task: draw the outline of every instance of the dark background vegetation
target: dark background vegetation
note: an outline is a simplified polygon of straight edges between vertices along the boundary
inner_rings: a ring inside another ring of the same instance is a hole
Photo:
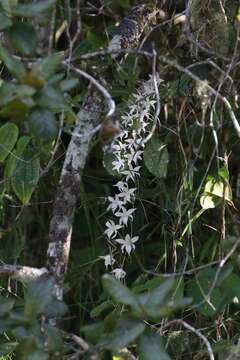
[[[164,62],[157,61],[157,72],[163,80],[159,88],[161,103],[159,121],[154,137],[166,144],[169,157],[166,176],[158,177],[149,171],[145,160],[142,165],[135,205],[136,209],[133,225],[133,233],[140,236],[135,252],[125,259],[126,285],[137,293],[137,286],[142,285],[144,291],[150,291],[160,284],[148,283],[150,279],[159,279],[158,274],[182,272],[212,263],[208,268],[187,273],[180,277],[182,282],[180,297],[192,297],[192,303],[165,315],[160,319],[145,319],[148,327],[156,331],[166,324],[162,333],[165,350],[171,359],[209,359],[209,354],[200,336],[176,322],[167,325],[171,320],[181,319],[200,331],[210,342],[216,359],[238,359],[240,355],[239,334],[239,304],[240,294],[239,257],[237,247],[225,262],[224,269],[208,300],[214,305],[191,306],[204,300],[202,292],[207,293],[221,262],[240,238],[239,224],[239,138],[225,105],[218,96],[205,89],[204,94],[199,92],[198,83],[191,76]],[[173,1],[150,1],[151,5],[161,8],[161,15],[146,29],[142,37],[152,31],[142,49],[151,53],[153,46],[159,55],[175,61],[201,80],[206,80],[209,85],[227,99],[239,120],[240,106],[238,97],[240,84],[239,38],[240,22],[237,16],[239,9],[239,0],[229,0]],[[83,174],[74,221],[70,257],[64,288],[64,301],[69,311],[62,317],[61,326],[66,332],[79,334],[92,343],[81,330],[84,326],[101,322],[115,312],[121,313],[126,307],[122,303],[94,312],[95,308],[109,299],[107,292],[103,288],[101,278],[106,271],[103,261],[98,257],[109,253],[103,231],[109,216],[103,199],[114,194],[115,179],[103,165],[103,148],[107,141],[101,131],[95,135]],[[7,158],[1,163],[0,202],[0,260],[2,264],[19,264],[34,267],[45,267],[46,249],[48,245],[48,227],[65,153],[71,136],[63,132],[51,167],[39,180],[29,203],[24,206],[9,182],[5,169]],[[106,85],[117,105],[117,117],[119,121],[128,101],[142,82],[147,80],[152,72],[152,58],[131,53],[123,59],[120,65],[111,59],[111,55],[97,56],[88,60],[81,60],[81,55],[105,49],[116,30],[117,24],[140,2],[128,0],[93,1],[80,1],[81,30],[72,50],[73,65],[84,70]],[[76,14],[77,1],[58,1],[53,14],[50,9],[40,19],[13,17],[13,22],[21,23],[26,22],[37,28],[38,46],[35,54],[25,55],[9,40],[8,29],[3,29],[2,44],[11,54],[19,56],[27,68],[36,60],[46,57],[50,30],[50,20],[55,16],[54,36],[66,22],[67,26],[53,43],[51,51],[66,54],[78,29]],[[52,155],[54,140],[47,142],[33,134],[29,129],[28,119],[20,117],[16,107],[17,116],[3,115],[4,103],[0,111],[0,125],[10,121],[18,126],[20,136],[31,135],[31,146],[39,158],[40,167],[43,171]],[[16,281],[1,278],[1,295],[5,298],[14,298],[16,309],[22,309],[24,302],[25,287]],[[67,92],[66,98],[71,109],[77,114],[87,92],[88,81],[82,78],[75,88]],[[139,353],[133,340],[126,355],[102,349],[92,359],[120,359],[151,359]],[[194,218],[202,208],[200,198],[208,180],[213,185],[206,195],[215,205],[205,210],[200,217]],[[16,78],[1,57],[1,79],[16,84]],[[14,334],[2,332],[2,343],[22,342]],[[65,79],[77,76],[60,64],[59,73],[63,74]],[[190,9],[188,25],[185,19],[176,24],[175,16],[182,12],[185,16]],[[34,359],[22,354],[14,356],[14,346],[9,358]],[[79,353],[75,358],[91,359],[87,352]],[[224,192],[226,188],[232,190],[232,198],[227,200]],[[72,120],[66,117],[63,124],[67,128],[72,126]],[[60,358],[70,357],[70,350]],[[59,123],[60,111],[55,114]],[[215,188],[216,183],[220,184],[220,190]],[[116,256],[123,257],[119,250]]]

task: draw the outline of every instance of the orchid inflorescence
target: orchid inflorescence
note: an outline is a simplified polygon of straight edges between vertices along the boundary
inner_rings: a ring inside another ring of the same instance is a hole
[[[112,272],[117,279],[122,279],[126,276],[126,272],[122,269],[123,263],[120,267],[112,269],[117,262],[113,255],[113,250],[117,244],[121,244],[121,252],[130,255],[135,249],[135,243],[139,240],[139,236],[132,236],[129,229],[136,210],[134,203],[136,198],[137,186],[137,180],[140,175],[141,166],[139,164],[142,159],[144,144],[144,139],[150,130],[154,112],[157,100],[155,95],[153,78],[151,75],[149,80],[145,81],[135,94],[133,94],[132,100],[127,107],[128,111],[121,116],[121,131],[116,137],[111,149],[115,159],[112,162],[113,170],[119,174],[121,178],[114,186],[117,190],[114,196],[107,196],[108,205],[107,210],[112,213],[111,219],[106,222],[106,229],[104,232],[107,238],[110,250],[110,254],[101,257],[104,261],[106,268],[111,266]],[[158,78],[158,84],[162,81]]]

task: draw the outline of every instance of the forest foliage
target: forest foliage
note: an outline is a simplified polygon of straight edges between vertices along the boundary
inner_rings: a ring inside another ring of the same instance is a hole
[[[239,0],[142,1],[126,0],[93,1],[67,0],[0,0],[0,71],[0,267],[1,282],[0,311],[0,359],[35,360],[60,359],[162,360],[199,359],[236,360],[240,358],[239,332],[240,266],[239,250],[240,240],[239,215],[240,197],[239,158],[240,20]]]

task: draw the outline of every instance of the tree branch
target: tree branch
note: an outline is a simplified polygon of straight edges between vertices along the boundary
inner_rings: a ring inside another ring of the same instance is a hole
[[[36,280],[42,276],[42,275],[46,275],[49,271],[44,267],[39,269],[26,266],[14,265],[9,265],[5,264],[0,266],[0,276],[5,276],[10,277],[21,282],[27,283],[31,281]]]

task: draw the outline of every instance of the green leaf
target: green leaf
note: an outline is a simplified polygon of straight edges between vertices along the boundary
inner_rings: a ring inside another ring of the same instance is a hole
[[[12,14],[17,16],[24,17],[33,17],[38,16],[42,13],[48,10],[55,5],[56,1],[57,0],[42,0],[44,1],[40,1],[34,2],[30,4],[19,4],[14,8],[12,10]]]
[[[166,178],[168,169],[169,157],[168,151],[166,146],[167,145],[160,141],[161,140],[157,137],[152,137],[146,145],[144,152],[144,161],[145,165],[149,171],[151,173],[158,178]]]
[[[231,273],[227,278],[223,280],[223,281],[220,285],[220,289],[224,292],[226,296],[230,297],[234,297],[236,296],[240,298],[240,276],[234,273]]]
[[[62,93],[49,86],[50,87],[44,88],[37,93],[34,98],[34,101],[36,101],[36,104],[42,107],[45,107],[55,111],[59,111],[63,109],[67,106],[66,101]]]
[[[36,156],[35,152],[31,150],[26,149],[14,162],[14,167],[12,171],[12,177],[11,181],[13,189],[15,193],[21,202],[26,206],[29,202],[33,192],[35,189],[39,179],[39,173],[40,167],[39,160]]]
[[[31,75],[34,77],[39,77],[45,80],[47,80],[53,75],[54,75],[61,63],[61,57],[60,55],[55,53],[48,56],[44,59],[34,64],[33,68],[32,66]]]
[[[227,176],[227,173],[222,168],[221,173],[220,171],[221,176],[208,176],[207,179],[204,189],[204,191],[200,198],[200,203],[203,209],[213,208],[216,207],[224,198],[231,206],[232,204],[232,191],[228,181],[226,180]]]
[[[19,132],[18,128],[15,124],[8,122],[7,123],[0,127],[0,163],[2,163],[10,153],[12,150],[17,140]]]
[[[218,206],[221,202],[221,200],[217,196],[207,193],[203,193],[200,198],[200,203],[202,208],[206,210],[207,209],[214,208]]]
[[[145,328],[145,324],[141,321],[133,319],[127,317],[123,317],[117,324],[116,328],[114,330],[111,335],[108,336],[103,338],[103,342],[107,341],[107,343],[106,347],[114,351],[118,351],[124,348],[130,344],[143,332]]]
[[[216,273],[216,269],[204,269],[197,274],[196,279],[190,281],[187,287],[187,292],[188,296],[192,297],[194,305],[200,303],[208,293]],[[211,293],[210,298],[206,300],[203,304],[196,308],[197,311],[205,316],[212,317],[216,316],[219,311],[224,303],[226,299],[226,294],[220,291],[217,285]]]
[[[25,103],[25,99],[16,99],[12,101],[3,106],[1,110],[0,111],[0,116],[9,118],[13,120],[14,121],[25,121],[26,119],[27,114],[30,107]],[[30,99],[32,98],[27,98]]]
[[[95,323],[81,327],[81,330],[84,334],[88,342],[91,342],[92,344],[96,344],[100,339],[103,333],[104,326],[103,322],[95,322]]]
[[[74,88],[78,85],[79,81],[77,78],[74,78],[70,79],[64,80],[60,82],[60,88],[63,92],[72,90]]]
[[[41,278],[28,284],[28,286],[26,296],[24,315],[31,317],[38,315],[43,314],[46,308],[53,300],[53,281],[49,278],[45,276],[42,276]]]
[[[172,289],[175,282],[176,281],[172,278],[168,278],[170,279],[165,280],[165,282],[153,290],[146,294],[148,295],[145,300],[146,301],[143,305],[145,312],[151,317],[155,317],[162,316],[162,314],[164,303],[167,297]]]
[[[44,142],[48,142],[52,140],[56,137],[58,133],[58,129],[57,122],[55,116],[52,111],[44,108],[37,107],[32,110],[29,115],[29,128],[32,133],[38,138],[44,141]]]
[[[37,47],[37,35],[35,30],[33,26],[29,24],[23,23],[17,23],[19,24],[14,24],[8,31],[9,38],[13,45],[15,49],[19,51],[21,54],[26,55],[30,55],[34,54]]]
[[[48,354],[43,350],[38,349],[36,341],[33,339],[27,339],[23,341],[17,346],[15,353],[16,357],[16,359],[21,360],[48,360],[49,358]]]
[[[1,31],[11,26],[12,24],[12,20],[7,16],[1,13],[0,14],[0,31]]]
[[[93,308],[91,312],[90,311],[90,316],[93,318],[98,316],[104,311],[109,309],[113,307],[113,305],[112,301],[107,300],[103,302],[99,305]]]
[[[26,85],[18,85],[8,82],[4,82],[0,88],[0,106],[2,106],[8,104],[14,100],[18,99],[22,99],[30,97],[34,95],[36,91],[33,87]]]
[[[165,350],[161,336],[149,329],[148,329],[144,331],[144,332],[140,337],[138,343],[138,352],[140,359],[141,360],[171,360],[167,353],[166,354]]]
[[[138,293],[143,291],[145,290],[149,290],[147,291],[154,289],[163,283],[166,279],[167,278],[163,277],[159,276],[160,277],[155,277],[152,279],[147,281],[143,284],[136,285],[132,290],[134,293]]]
[[[9,298],[5,298],[1,296],[0,299],[0,318],[3,317],[5,317],[13,308],[15,301],[13,299]]]
[[[4,62],[10,73],[14,76],[19,80],[22,80],[26,74],[26,70],[22,62],[19,60],[15,58],[1,45],[0,46],[0,59]]]
[[[4,171],[5,187],[7,191],[8,193],[10,189],[11,180],[13,173],[16,159],[20,157],[24,150],[27,145],[31,139],[27,136],[22,136],[18,141],[16,146],[16,150],[14,150],[12,154],[8,157]]]
[[[118,280],[116,279],[112,276],[108,274],[105,274],[102,278],[104,288],[109,295],[117,302],[123,304],[128,305],[134,308],[138,308],[140,306],[139,305],[136,298],[129,289],[125,286]]]
[[[64,315],[68,310],[67,306],[62,302],[57,300],[53,300],[46,306],[44,312],[45,316],[51,317],[54,318],[59,317]]]
[[[44,334],[46,346],[49,352],[59,352],[62,350],[63,344],[62,336],[61,335],[59,329],[49,324],[44,324],[43,327]]]
[[[86,35],[87,42],[91,45],[93,51],[95,48],[96,50],[106,45],[106,42],[104,38],[90,31],[88,31]]]

